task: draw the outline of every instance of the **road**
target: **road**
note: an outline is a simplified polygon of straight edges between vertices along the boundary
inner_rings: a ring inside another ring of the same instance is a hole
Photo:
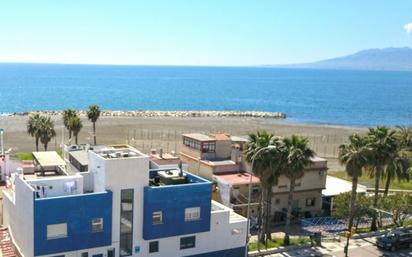
[[[412,249],[406,249],[394,252],[385,251],[378,249],[375,245],[375,238],[369,238],[367,239],[363,239],[351,240],[351,243],[349,251],[349,256],[352,257],[412,257]],[[269,257],[308,257],[325,256],[344,257],[344,242],[336,242],[332,243],[323,243],[322,247],[311,248],[269,255]]]

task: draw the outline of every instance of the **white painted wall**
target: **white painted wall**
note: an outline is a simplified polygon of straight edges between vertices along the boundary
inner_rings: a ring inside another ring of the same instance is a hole
[[[91,248],[77,251],[66,252],[60,253],[58,255],[63,255],[66,257],[82,257],[81,254],[85,252],[88,252],[88,256],[91,257],[94,255],[101,254],[103,254],[103,257],[107,257],[107,251],[112,248],[115,248],[115,256],[119,256],[118,247],[118,245],[116,244],[112,244],[114,245],[108,246],[95,248]],[[55,257],[56,255],[56,254],[52,254],[50,255],[43,255],[39,257]]]
[[[34,248],[34,242],[33,238],[34,234],[33,227],[34,198],[33,196],[34,190],[23,180],[21,176],[11,175],[15,176],[14,181],[15,189],[14,194],[9,191],[3,194],[4,225],[8,227],[14,241],[18,246],[20,252],[26,257],[33,256]]]
[[[45,193],[46,197],[67,196],[65,195],[83,194],[83,177],[78,174],[71,176],[63,176],[47,177],[39,179],[32,180],[28,180],[27,183],[32,185],[41,186],[45,186]],[[67,192],[65,189],[65,182],[75,182],[76,186],[76,190],[72,192]]]
[[[95,186],[95,190],[111,190],[113,194],[112,227],[112,242],[118,244],[120,236],[120,195],[122,189],[134,189],[134,217],[133,246],[139,246],[143,236],[143,205],[144,187],[149,184],[149,158],[147,155],[141,154],[135,157],[131,157],[110,159],[106,159],[93,152],[90,152],[89,157],[89,168],[93,173]]]

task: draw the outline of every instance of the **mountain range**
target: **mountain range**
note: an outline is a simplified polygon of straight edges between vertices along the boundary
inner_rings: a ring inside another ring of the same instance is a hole
[[[286,65],[271,65],[271,67],[284,68],[296,68],[319,69],[333,69],[356,70],[376,70],[399,71],[412,71],[412,49],[408,47],[402,47],[398,48],[390,47],[392,48],[374,49],[370,49],[357,52],[357,53],[341,57],[323,60],[311,63],[294,64]]]

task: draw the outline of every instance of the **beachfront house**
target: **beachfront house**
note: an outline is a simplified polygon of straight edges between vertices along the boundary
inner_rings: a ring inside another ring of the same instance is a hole
[[[250,179],[250,165],[244,160],[243,151],[246,146],[247,140],[241,137],[236,137],[221,133],[208,135],[196,133],[182,135],[183,145],[180,153],[180,157],[188,166],[188,171],[214,182],[215,190],[214,197],[222,203],[232,208],[238,213],[245,216],[247,211],[247,201]],[[327,169],[327,161],[319,157],[314,157],[311,164],[305,168],[305,175],[296,181],[296,183],[293,206],[293,213],[294,217],[303,216],[308,217],[320,214],[322,203],[322,190],[325,189]],[[278,183],[272,189],[272,208],[271,212],[274,222],[281,222],[285,220],[285,215],[287,208],[287,198],[289,190],[289,180],[284,176],[280,176]],[[257,209],[260,190],[260,183],[259,179],[252,175],[252,185],[251,212],[252,217],[257,214]]]
[[[73,257],[160,256],[166,257],[175,256],[220,256],[233,257],[244,256],[246,244],[246,234],[247,220],[223,205],[211,200],[211,182],[179,168],[161,169],[149,169],[149,157],[128,145],[113,145],[109,146],[66,147],[63,159],[54,152],[40,152],[35,154],[35,173],[30,175],[19,172],[11,174],[11,186],[4,191],[4,224],[8,229],[16,247],[22,256]]]

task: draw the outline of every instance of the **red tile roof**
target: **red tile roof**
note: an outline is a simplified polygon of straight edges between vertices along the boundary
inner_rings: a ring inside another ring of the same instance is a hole
[[[10,236],[8,230],[9,229],[1,229],[0,232],[0,250],[1,256],[6,257],[16,257],[17,255]]]
[[[217,140],[221,140],[225,141],[226,140],[230,140],[230,137],[227,135],[223,133],[218,133],[210,135],[212,136]]]

